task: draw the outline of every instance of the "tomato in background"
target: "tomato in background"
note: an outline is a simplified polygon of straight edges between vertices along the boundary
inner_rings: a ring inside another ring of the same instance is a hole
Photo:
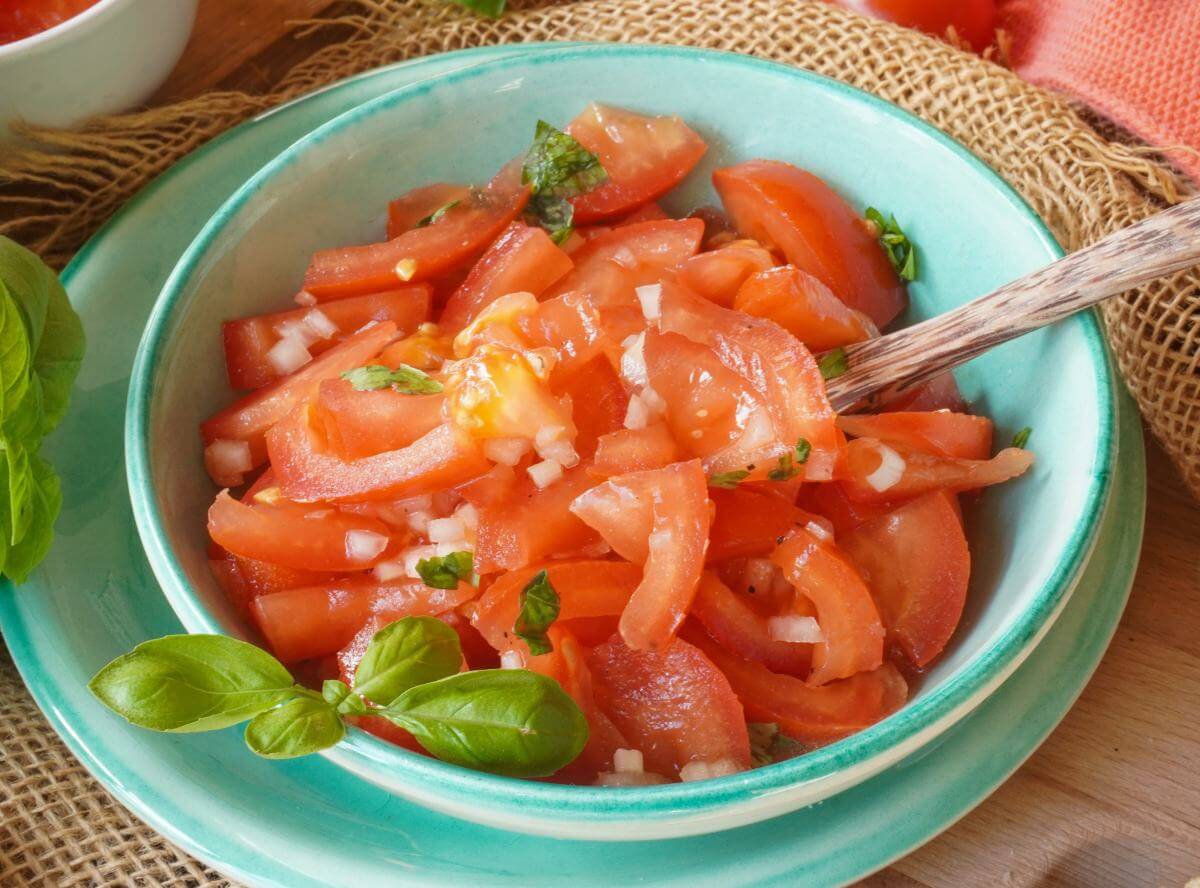
[[[78,15],[95,4],[99,0],[5,0],[0,5],[0,45],[25,39],[54,27]]]
[[[977,52],[982,52],[994,42],[996,27],[996,10],[994,0],[837,0],[841,5],[867,15],[917,29],[938,37],[945,37],[950,27]]]

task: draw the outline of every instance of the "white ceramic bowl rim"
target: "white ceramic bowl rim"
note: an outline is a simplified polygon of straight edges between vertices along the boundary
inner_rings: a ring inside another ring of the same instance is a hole
[[[898,747],[911,751],[936,727],[976,705],[1020,664],[1061,611],[1091,548],[1111,486],[1114,445],[1114,374],[1096,316],[1089,312],[1069,322],[1082,324],[1096,376],[1101,422],[1081,524],[1076,527],[1053,573],[1028,609],[999,637],[956,672],[892,716],[856,734],[794,759],[715,780],[620,790],[538,783],[471,771],[405,750],[353,728],[341,745],[322,754],[357,773],[386,768],[393,776],[407,773],[426,787],[434,786],[450,800],[473,808],[491,804],[525,809],[532,816],[563,816],[600,821],[633,817],[653,818],[709,810],[829,778]],[[171,552],[156,497],[138,492],[151,490],[150,412],[154,374],[182,294],[224,226],[262,186],[308,148],[370,116],[443,84],[479,77],[513,64],[513,58],[486,62],[397,89],[342,114],[295,142],[255,174],[218,210],[184,253],[158,298],[140,344],[130,384],[126,426],[127,469],[136,522],[151,563],[167,597],[189,631],[223,633],[223,628],[198,604],[188,579]],[[680,47],[593,44],[569,47],[518,60],[523,64],[544,65],[584,57],[624,57],[650,53],[753,67],[813,82],[853,98],[870,109],[914,127],[961,158],[1031,222],[1049,250],[1059,257],[1063,252],[1044,222],[1004,180],[958,142],[897,106],[841,82],[797,68],[727,52]]]
[[[12,58],[39,50],[59,41],[79,36],[89,30],[106,15],[120,7],[138,0],[99,0],[96,3],[74,16],[52,27],[11,43],[0,44],[0,63]],[[157,2],[171,2],[171,0],[157,0]]]

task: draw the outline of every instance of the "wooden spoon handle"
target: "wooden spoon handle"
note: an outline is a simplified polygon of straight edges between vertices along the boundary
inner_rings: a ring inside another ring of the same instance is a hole
[[[849,371],[827,383],[830,401],[839,412],[857,406],[869,405],[871,397],[901,391],[952,368],[997,345],[1054,322],[1105,299],[1153,279],[1200,263],[1200,198],[1194,199],[1119,231],[1086,248],[944,314],[899,331],[845,348]]]

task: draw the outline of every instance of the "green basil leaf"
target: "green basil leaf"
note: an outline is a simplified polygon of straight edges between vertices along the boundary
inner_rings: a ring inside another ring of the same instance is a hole
[[[16,414],[27,400],[32,385],[30,371],[32,349],[27,325],[16,299],[11,294],[3,279],[3,269],[0,267],[0,422],[7,428],[9,414]],[[35,431],[43,424],[41,416],[36,416],[34,424]],[[6,240],[0,237],[0,249]]]
[[[389,387],[402,394],[416,395],[435,394],[443,391],[442,383],[432,378],[419,369],[403,364],[394,370],[382,365],[370,365],[353,369],[342,373],[342,377],[350,382],[354,389],[360,391],[372,391]]]
[[[14,546],[23,539],[33,522],[34,496],[35,481],[32,470],[29,452],[21,441],[0,436],[0,445],[3,449],[6,466],[9,501],[9,540]]]
[[[514,633],[526,642],[533,656],[551,653],[553,646],[546,633],[560,613],[560,599],[549,579],[546,571],[542,570],[527,583],[519,595],[519,612],[513,627]]]
[[[307,755],[335,745],[344,737],[345,727],[336,709],[324,699],[305,693],[256,716],[246,725],[245,740],[250,749],[258,755],[272,759],[286,759]]]
[[[503,14],[506,4],[506,0],[451,0],[459,5],[490,18],[498,18]]]
[[[573,205],[565,198],[552,195],[534,195],[529,201],[525,214],[526,222],[542,227],[549,235],[555,244],[561,245],[569,238],[573,231]]]
[[[868,221],[873,225],[880,243],[898,276],[906,282],[913,282],[918,276],[917,249],[898,224],[894,215],[890,215],[885,219],[884,214],[872,206],[866,210],[865,215]]]
[[[726,489],[733,489],[750,474],[748,470],[735,470],[730,472],[715,473],[708,477],[708,486]]]
[[[26,525],[17,543],[9,548],[3,562],[3,571],[15,584],[23,583],[48,552],[53,540],[53,528],[62,506],[62,496],[60,479],[51,465],[37,454],[31,454],[29,458],[30,480],[30,509]],[[10,524],[5,524],[5,543],[14,534]],[[6,521],[11,522],[12,516],[6,516]]]
[[[461,642],[456,631],[434,616],[405,617],[383,628],[373,636],[354,674],[354,691],[375,703],[386,706],[412,687],[455,674],[462,665]]]
[[[323,682],[322,689],[322,697],[327,702],[340,714],[349,715],[365,715],[368,710],[361,697],[342,681],[334,679],[328,679]]]
[[[416,567],[418,574],[428,587],[441,589],[455,589],[460,581],[474,583],[475,578],[472,553],[465,551],[460,551],[441,556],[419,560]]]
[[[590,152],[571,136],[540,119],[536,125],[533,143],[527,153],[522,170],[522,182],[530,185],[534,196],[547,195],[563,198],[573,197],[586,193],[606,181],[608,176],[597,156]]]
[[[809,441],[804,438],[799,438],[795,447],[796,461],[799,465],[804,465],[808,460],[811,454],[812,447]]]
[[[550,775],[576,759],[588,738],[588,724],[580,708],[558,683],[537,673],[519,669],[467,671],[409,689],[380,714],[412,733],[426,750],[443,761],[482,771],[515,777],[537,777]]]
[[[1032,428],[1027,426],[1014,435],[1012,442],[1012,446],[1016,448],[1022,449],[1026,448],[1032,432]]]
[[[847,372],[849,368],[847,355],[844,348],[839,347],[823,353],[818,360],[818,367],[824,379],[828,381],[836,378]]]
[[[251,644],[222,635],[174,635],[146,641],[103,667],[89,683],[89,688],[100,701],[133,724],[156,731],[191,732],[214,730],[240,723],[296,695],[290,672],[267,652]]]
[[[418,228],[426,227],[439,221],[445,216],[447,212],[460,204],[462,201],[457,199],[444,205],[418,221],[415,227]]]

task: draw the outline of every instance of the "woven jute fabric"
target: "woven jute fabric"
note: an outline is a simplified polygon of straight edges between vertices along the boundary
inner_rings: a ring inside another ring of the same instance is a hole
[[[753,54],[829,75],[883,97],[918,115],[969,147],[1019,190],[1069,250],[1078,248],[1188,196],[1193,187],[1144,146],[1131,145],[1063,99],[1026,84],[1006,69],[910,31],[861,18],[822,3],[787,0],[582,0],[559,3],[519,0],[496,22],[418,0],[351,0],[339,19],[300,24],[298,31],[333,27],[333,40],[283,77],[270,93],[215,92],[177,105],[97,120],[76,132],[26,131],[40,148],[0,153],[0,230],[62,264],[92,232],[139,188],[206,140],[261,111],[334,80],[390,62],[486,43],[581,40],[688,44]],[[194,862],[120,807],[79,766],[45,724],[7,662],[0,664],[0,884],[79,885],[216,885],[221,878]],[[1110,344],[1145,417],[1195,492],[1200,493],[1200,274],[1194,269],[1112,300],[1104,309]]]

